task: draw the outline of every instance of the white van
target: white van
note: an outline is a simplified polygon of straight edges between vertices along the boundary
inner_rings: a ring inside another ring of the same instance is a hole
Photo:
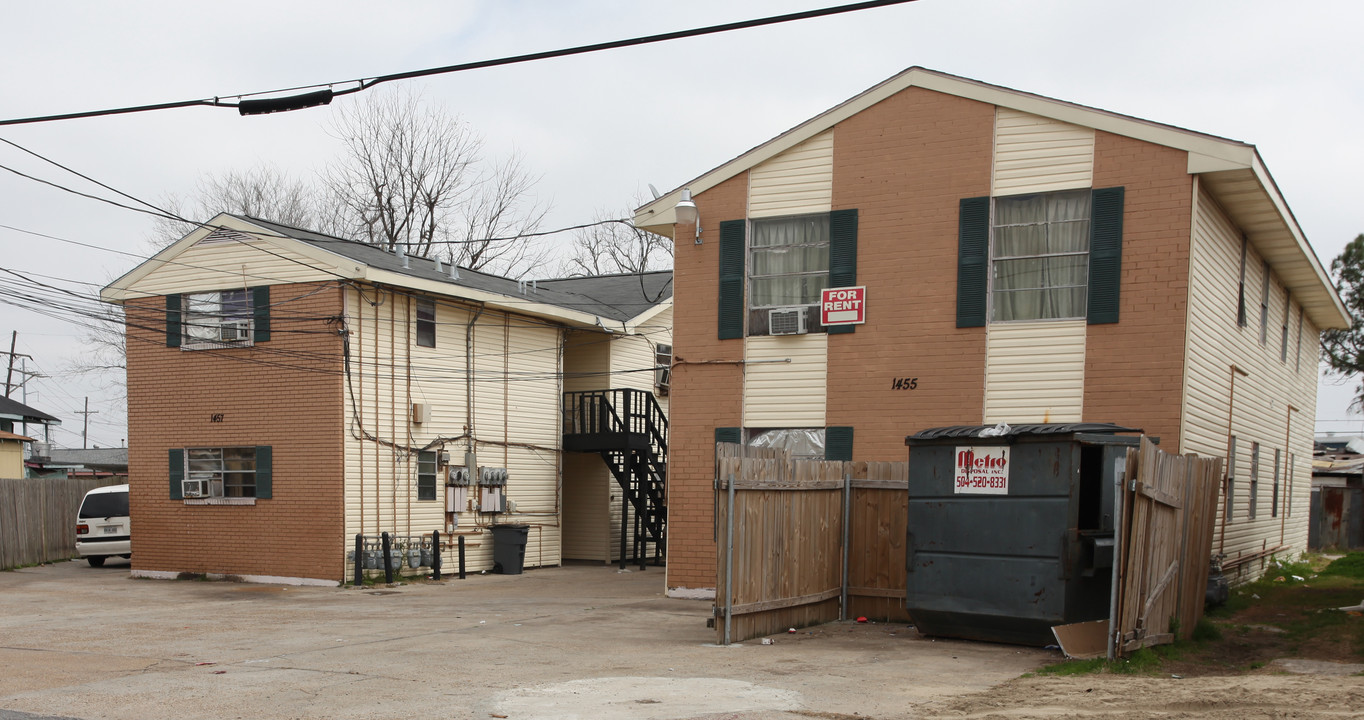
[[[121,484],[97,488],[88,492],[82,500],[76,523],[76,551],[93,567],[102,567],[106,558],[114,556],[131,558],[130,528],[128,484]]]

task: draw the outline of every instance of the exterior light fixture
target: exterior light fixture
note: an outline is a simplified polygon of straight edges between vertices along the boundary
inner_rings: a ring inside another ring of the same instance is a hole
[[[698,208],[692,199],[689,188],[683,188],[681,197],[674,209],[677,224],[695,224],[695,244],[702,244],[701,228]]]

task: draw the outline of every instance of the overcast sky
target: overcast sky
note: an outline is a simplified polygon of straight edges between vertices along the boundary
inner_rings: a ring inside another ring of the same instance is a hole
[[[919,66],[1256,144],[1325,267],[1364,227],[1360,206],[1364,103],[1359,37],[1364,5],[1356,1],[1293,3],[1259,1],[921,0],[902,6],[583,56],[406,81],[477,128],[493,157],[518,151],[538,176],[538,198],[553,205],[544,228],[587,222],[600,211],[625,208],[652,183],[665,192],[909,66]],[[211,97],[344,80],[619,39],[838,4],[838,0],[648,2],[641,0],[374,2],[244,2],[225,4],[178,2],[9,3],[0,30],[0,119]],[[338,151],[325,126],[350,97],[323,108],[245,119],[229,109],[194,108],[0,128],[1,136],[141,199],[192,194],[201,176],[267,164],[304,179]],[[151,218],[0,172],[0,226],[0,266],[87,294],[131,268],[148,252]],[[30,381],[28,403],[63,419],[53,442],[79,448],[83,399],[90,397],[90,442],[111,447],[126,439],[122,399],[93,380],[69,375],[68,364],[82,353],[81,326],[0,303],[1,347],[17,329],[19,350],[44,377]],[[1350,384],[1325,384],[1319,396],[1318,429],[1364,431],[1364,421],[1346,412]],[[111,195],[5,145],[0,145],[0,165],[88,192]],[[29,233],[87,243],[110,251],[86,248]],[[6,275],[0,289],[16,287]]]

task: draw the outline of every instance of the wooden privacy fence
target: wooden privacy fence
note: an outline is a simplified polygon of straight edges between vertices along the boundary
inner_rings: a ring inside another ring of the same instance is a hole
[[[76,515],[85,493],[93,488],[125,482],[123,478],[25,478],[21,479],[0,479],[0,570],[71,558],[76,555],[74,543]]]
[[[908,464],[895,462],[835,462],[792,460],[785,451],[718,443],[716,464],[717,638],[722,643],[737,642],[786,630],[855,616],[906,622],[906,549],[908,513]],[[1129,449],[1121,488],[1108,636],[1111,658],[1139,648],[1190,636],[1202,613],[1218,503],[1222,459],[1167,454],[1143,437],[1140,448]],[[1100,620],[1094,636],[1103,634],[1105,622]],[[1103,637],[1096,637],[1102,654]]]
[[[1165,453],[1143,436],[1140,448],[1128,450],[1126,472],[1121,494],[1122,519],[1115,580],[1115,612],[1110,619],[1109,658],[1118,657],[1136,649],[1190,637],[1203,612],[1217,509],[1222,459]]]
[[[832,621],[853,613],[881,619],[904,620],[907,463],[793,461],[786,451],[719,443],[717,447],[717,632],[719,642],[736,642],[784,630]]]

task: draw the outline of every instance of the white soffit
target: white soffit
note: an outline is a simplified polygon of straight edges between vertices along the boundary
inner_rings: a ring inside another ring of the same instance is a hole
[[[1206,173],[1200,176],[1200,182],[1215,198],[1235,224],[1245,232],[1249,241],[1272,268],[1317,326],[1323,329],[1350,327],[1351,320],[1328,275],[1300,230],[1263,166],[1257,162],[1255,168]]]

